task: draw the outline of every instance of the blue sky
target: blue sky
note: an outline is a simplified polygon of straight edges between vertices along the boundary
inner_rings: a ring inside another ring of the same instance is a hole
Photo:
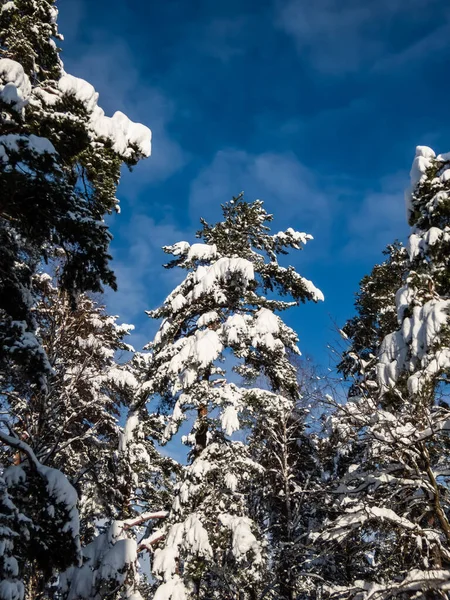
[[[100,104],[110,116],[116,109],[149,126],[153,133],[153,155],[130,174],[125,172],[118,192],[123,213],[112,220],[114,265],[121,291],[107,296],[109,310],[137,326],[136,347],[148,341],[155,328],[142,311],[157,306],[177,281],[173,271],[163,271],[161,246],[185,239],[192,241],[200,216],[216,221],[220,204],[244,189],[247,200],[262,199],[273,214],[275,231],[289,226],[313,234],[314,240],[288,261],[325,292],[323,305],[301,306],[285,318],[299,333],[301,350],[328,367],[327,343],[334,340],[333,321],[341,326],[353,312],[353,297],[361,277],[379,260],[385,244],[407,235],[403,194],[416,144],[430,145],[439,152],[450,151],[450,120],[448,116],[450,45],[450,6],[446,0],[194,0],[126,0],[68,0],[60,3],[60,30],[65,36],[62,55],[67,71],[92,83],[100,94]]]

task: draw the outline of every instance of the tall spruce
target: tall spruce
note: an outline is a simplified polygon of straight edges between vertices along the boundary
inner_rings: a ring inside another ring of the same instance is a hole
[[[211,226],[202,219],[202,228],[197,235],[203,242],[191,245],[184,241],[163,249],[175,257],[167,266],[185,269],[187,274],[183,282],[170,294],[161,307],[148,313],[153,318],[163,319],[159,330],[149,348],[152,353],[144,393],[159,396],[170,418],[166,433],[167,440],[171,439],[187,416],[197,414],[192,431],[185,439],[191,450],[189,464],[185,467],[167,522],[159,532],[163,539],[154,554],[153,572],[161,581],[154,598],[158,600],[172,598],[229,598],[256,599],[267,584],[267,539],[252,514],[251,498],[256,481],[265,470],[252,457],[247,443],[232,435],[240,430],[249,432],[260,410],[279,416],[286,406],[294,404],[299,394],[295,368],[289,360],[289,352],[297,352],[297,335],[275,314],[306,300],[320,301],[324,296],[310,282],[299,275],[293,267],[282,267],[277,261],[289,248],[300,249],[312,236],[289,229],[271,236],[267,225],[273,218],[264,209],[261,201],[246,203],[241,195],[223,206],[223,221]],[[263,373],[273,391],[251,387],[251,382]],[[250,387],[243,387],[233,382],[233,372],[249,382]]]
[[[407,195],[409,223],[412,229],[408,244],[409,257],[402,282],[396,293],[396,326],[384,336],[379,348],[376,370],[364,393],[351,399],[332,419],[335,440],[340,446],[340,456],[347,454],[343,471],[330,490],[330,519],[315,541],[323,545],[328,559],[329,585],[325,587],[333,597],[352,598],[430,598],[445,597],[450,575],[450,497],[448,492],[450,411],[445,400],[447,380],[450,371],[449,328],[449,236],[450,214],[449,191],[450,155],[436,156],[430,148],[418,147],[411,173],[412,185]]]
[[[108,247],[111,237],[103,217],[119,207],[115,195],[122,164],[131,166],[150,153],[150,131],[119,112],[109,119],[98,105],[98,95],[89,83],[65,73],[59,57],[56,9],[52,0],[14,0],[0,3],[0,298],[0,393],[4,415],[0,429],[2,466],[1,523],[15,525],[4,531],[0,568],[4,581],[0,585],[0,598],[39,598],[50,578],[80,559],[80,536],[83,543],[93,534],[92,520],[115,512],[104,493],[121,494],[112,482],[114,469],[100,468],[108,447],[118,449],[120,433],[117,423],[120,385],[107,378],[108,364],[120,340],[116,337],[109,338],[108,356],[100,354],[107,342],[98,331],[101,313],[96,324],[82,319],[96,310],[84,293],[101,291],[104,285],[115,287],[115,278],[109,266]],[[57,289],[42,290],[49,281],[36,276],[43,264],[50,263],[49,270],[56,273]],[[78,491],[81,497],[81,530],[78,509]],[[114,330],[114,322],[108,321],[110,332]]]
[[[348,395],[360,395],[367,384],[372,385],[375,379],[376,364],[382,341],[386,335],[397,327],[397,313],[395,301],[396,291],[402,286],[404,277],[408,268],[409,259],[406,248],[399,241],[387,246],[383,253],[387,258],[380,264],[375,265],[371,273],[361,280],[355,303],[356,315],[345,324],[342,331],[343,338],[349,341],[337,369],[348,379],[353,383]]]
[[[134,409],[134,399],[139,384],[138,377],[139,354],[129,362],[117,362],[117,355],[133,349],[124,341],[132,326],[116,324],[117,318],[106,314],[104,308],[83,294],[74,311],[67,292],[55,287],[50,276],[43,274],[34,276],[35,316],[43,346],[52,368],[44,390],[25,380],[10,380],[12,390],[3,396],[3,412],[8,413],[7,425],[14,437],[10,445],[8,438],[3,453],[5,491],[14,501],[15,511],[30,516],[30,499],[34,508],[35,528],[25,534],[21,525],[18,543],[28,546],[28,552],[17,557],[17,574],[24,586],[25,597],[31,599],[36,592],[82,598],[123,598],[129,590],[139,590],[138,552],[147,552],[145,529],[165,516],[176,466],[172,460],[159,455],[152,440],[161,436],[162,418]],[[29,455],[14,444],[14,440],[24,440],[42,469],[65,475],[74,488],[73,496],[77,501],[79,527],[76,534],[81,548],[82,565],[65,568],[71,564],[70,545],[64,555],[60,546],[65,537],[59,528],[65,525],[49,518],[44,529],[41,521],[48,499],[43,487],[25,488],[21,479],[31,479]],[[39,553],[50,537],[59,554],[46,553],[47,561],[44,569]],[[112,554],[124,551],[123,561],[116,560],[114,569],[106,567]],[[14,519],[15,512],[6,511],[4,519]],[[119,426],[119,419],[128,412],[124,427]],[[90,560],[95,547],[95,560]]]
[[[57,11],[52,0],[15,0],[1,3],[0,20],[0,189],[2,201],[0,205],[0,360],[7,370],[20,367],[32,378],[42,380],[51,369],[36,335],[36,324],[33,318],[31,280],[33,274],[42,262],[56,259],[62,262],[60,284],[71,296],[75,303],[77,294],[84,291],[101,291],[103,285],[115,286],[115,278],[109,266],[108,248],[111,237],[103,219],[117,207],[115,194],[122,164],[132,165],[150,153],[150,132],[146,127],[132,122],[120,112],[109,119],[97,104],[98,95],[90,84],[64,72],[56,43],[60,38],[56,25]]]

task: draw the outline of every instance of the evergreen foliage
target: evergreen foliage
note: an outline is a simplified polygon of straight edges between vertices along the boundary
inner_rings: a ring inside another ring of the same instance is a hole
[[[3,200],[0,204],[0,304],[1,318],[0,341],[0,360],[8,365],[11,361],[23,367],[30,377],[42,380],[51,369],[36,335],[36,326],[32,311],[31,277],[40,264],[57,258],[62,264],[59,274],[60,283],[75,303],[78,294],[85,291],[101,291],[104,284],[115,287],[115,278],[108,264],[110,235],[103,218],[118,206],[115,194],[122,164],[132,165],[150,152],[150,131],[143,126],[131,122],[121,113],[116,113],[113,118],[107,118],[97,104],[98,95],[91,85],[64,72],[55,41],[59,39],[56,22],[57,11],[52,0],[19,0],[1,3],[0,20],[0,129],[0,194]]]
[[[449,470],[448,405],[442,401],[448,374],[448,233],[447,155],[436,157],[430,149],[419,147],[411,172],[412,182],[409,211],[412,230],[408,244],[408,261],[394,261],[399,270],[377,268],[364,283],[359,299],[367,304],[366,291],[373,287],[370,301],[378,327],[368,331],[366,313],[362,310],[347,329],[353,337],[350,343],[361,353],[353,358],[359,365],[356,388],[358,392],[331,419],[331,441],[337,448],[333,478],[328,494],[329,517],[321,531],[314,535],[315,541],[327,548],[328,582],[324,587],[334,598],[413,598],[445,597],[449,574],[450,543],[448,477]],[[365,355],[367,339],[372,340],[377,358]],[[392,313],[394,296],[396,322],[381,320]],[[392,274],[401,279],[397,291],[392,288]],[[371,368],[367,369],[367,358],[371,360]],[[362,345],[360,331],[365,332]],[[379,302],[380,296],[388,301]]]
[[[268,558],[267,543],[260,523],[252,517],[252,506],[249,500],[255,492],[254,482],[264,474],[264,467],[256,461],[247,444],[234,438],[232,434],[242,428],[250,430],[261,410],[277,418],[299,398],[299,392],[295,368],[289,360],[289,353],[297,352],[297,335],[274,313],[308,300],[322,300],[322,293],[293,269],[280,266],[277,258],[291,248],[298,249],[312,237],[289,229],[271,236],[267,223],[272,220],[260,201],[246,203],[241,195],[223,206],[223,221],[211,226],[203,220],[197,236],[206,243],[179,242],[164,249],[175,257],[166,267],[179,267],[188,271],[185,279],[168,297],[161,307],[149,313],[151,317],[164,319],[150,347],[152,355],[144,390],[147,394],[158,395],[170,416],[165,438],[172,438],[187,413],[198,412],[192,432],[185,441],[192,446],[189,465],[184,469],[168,519],[163,529],[164,543],[155,552],[152,571],[163,580],[155,594],[155,600],[166,598],[215,598],[234,597],[256,599],[264,588]],[[250,383],[263,374],[273,391],[239,386],[232,381],[230,369]]]
[[[328,408],[319,418],[317,405],[326,395],[320,376],[298,362],[297,334],[280,318],[287,309],[323,300],[322,292],[290,266],[280,264],[289,251],[301,249],[313,237],[293,229],[271,233],[272,218],[259,200],[247,203],[242,194],[222,206],[223,220],[212,225],[202,219],[197,243],[179,242],[163,248],[171,258],[166,267],[180,269],[185,278],[149,316],[161,321],[156,336],[140,354],[125,341],[133,328],[107,313],[97,297],[106,286],[117,287],[109,256],[110,233],[104,218],[119,209],[116,191],[122,166],[132,167],[150,153],[151,131],[118,112],[108,118],[98,104],[98,95],[90,84],[66,73],[60,55],[55,0],[0,0],[0,446],[0,600],[428,600],[448,597],[450,588],[450,409],[447,396],[450,373],[450,153],[437,156],[429,147],[417,147],[406,199],[411,231],[406,249],[399,241],[386,247],[385,260],[362,279],[353,316],[340,331],[347,344],[337,368],[349,384],[345,401],[336,393],[325,398]],[[188,464],[181,465],[168,456],[183,425]]]

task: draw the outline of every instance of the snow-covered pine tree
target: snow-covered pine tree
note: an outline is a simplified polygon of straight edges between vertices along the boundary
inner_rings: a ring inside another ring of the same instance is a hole
[[[79,297],[76,308],[72,307],[68,293],[54,286],[50,275],[34,275],[35,316],[42,344],[52,368],[45,389],[34,386],[28,380],[9,378],[10,392],[3,394],[3,407],[9,416],[7,424],[16,437],[25,441],[44,469],[57,469],[67,476],[78,492],[80,520],[79,533],[85,565],[80,569],[74,566],[60,578],[64,594],[78,593],[77,598],[120,597],[138,584],[136,528],[152,521],[149,513],[161,516],[169,503],[168,498],[174,467],[173,461],[159,455],[151,439],[161,434],[162,420],[141,410],[141,416],[133,409],[134,395],[138,386],[136,377],[138,356],[128,363],[117,363],[117,353],[133,350],[124,340],[132,326],[117,324],[117,318],[107,315],[103,307],[82,293]],[[50,574],[56,575],[59,568],[68,566],[49,557],[47,573],[41,571],[36,557],[29,551],[26,564],[18,563],[19,572],[28,591],[31,582],[41,590]],[[6,464],[18,464],[25,474],[30,467],[27,455],[7,446],[3,457]],[[113,553],[120,554],[120,549],[130,551],[121,563],[116,556],[116,570],[105,568]],[[20,494],[15,501],[17,509],[27,514],[28,498],[24,501]],[[124,427],[118,427],[119,416],[127,410],[131,412]],[[27,491],[38,494],[33,499],[34,505],[47,502],[37,489]],[[98,530],[97,523],[105,523],[103,532]],[[32,532],[31,540],[39,539],[39,534]],[[122,542],[115,548],[118,540],[130,540]],[[116,590],[116,596],[111,595],[111,589]],[[97,554],[92,558],[93,547]],[[90,572],[90,583],[86,578]]]
[[[275,313],[305,301],[323,299],[321,292],[292,268],[279,266],[278,255],[286,253],[288,248],[300,249],[312,236],[289,229],[271,236],[267,224],[273,218],[264,210],[262,201],[246,203],[241,195],[223,206],[224,220],[212,226],[202,220],[203,229],[196,234],[204,243],[180,242],[163,250],[176,257],[166,266],[187,269],[186,278],[168,297],[159,309],[148,312],[151,317],[164,319],[150,347],[152,353],[147,382],[143,387],[143,402],[148,394],[160,396],[162,405],[171,414],[165,437],[170,440],[183,420],[194,411],[197,416],[192,432],[185,441],[192,446],[189,465],[185,467],[168,520],[159,533],[164,538],[155,552],[152,572],[162,580],[154,596],[155,600],[198,598],[226,598],[255,599],[265,586],[264,568],[267,552],[264,536],[255,520],[251,519],[251,498],[255,480],[263,468],[252,459],[247,444],[232,437],[234,432],[250,428],[257,411],[264,407],[275,414],[282,406],[295,403],[299,393],[295,369],[289,360],[289,352],[296,352],[297,335]],[[250,382],[263,373],[274,391],[236,385],[229,368]]]
[[[37,387],[13,369],[8,378],[8,388],[2,391],[2,406],[8,417],[5,423],[14,437],[25,441],[42,468],[55,470],[66,475],[77,489],[80,496],[80,534],[83,544],[90,541],[95,530],[95,519],[113,518],[120,504],[120,490],[116,486],[112,454],[118,447],[119,433],[117,422],[125,388],[136,382],[114,360],[115,351],[128,348],[122,339],[128,334],[129,326],[120,326],[90,299],[83,295],[79,298],[77,309],[73,309],[68,293],[53,286],[49,275],[35,275],[33,292],[36,299],[34,315],[42,345],[52,369],[45,388]],[[48,579],[62,565],[50,557],[45,571],[39,567],[39,557],[30,550],[24,563],[19,563],[19,570],[28,590],[32,582],[41,589]],[[6,442],[3,457],[5,465],[18,465],[27,476],[31,467],[28,455]],[[39,488],[27,490],[29,497],[18,496],[15,502],[18,509],[27,514],[27,507],[31,500],[36,509],[44,512],[46,498]],[[29,547],[41,551],[43,542],[35,532]],[[36,528],[43,527],[39,519],[45,516],[36,514]]]
[[[411,172],[412,186],[407,196],[409,220],[412,230],[408,243],[409,263],[403,283],[396,293],[397,326],[383,338],[378,355],[376,376],[364,395],[354,398],[333,418],[336,437],[357,450],[331,495],[337,499],[332,504],[334,515],[315,540],[325,545],[328,556],[333,555],[331,596],[345,598],[445,598],[450,576],[450,497],[448,492],[450,467],[449,450],[450,411],[445,400],[450,363],[449,310],[450,188],[450,155],[436,156],[430,148],[418,147]]]
[[[110,213],[118,206],[115,194],[122,164],[132,165],[150,153],[150,132],[146,127],[132,122],[119,111],[109,119],[97,104],[98,95],[90,84],[64,72],[56,43],[60,38],[56,25],[57,11],[52,0],[3,0],[0,4],[0,196],[0,360],[7,370],[19,365],[35,380],[49,372],[50,367],[38,339],[32,311],[31,278],[39,264],[57,256],[64,266],[60,271],[60,283],[74,299],[78,293],[88,290],[100,291],[103,284],[115,286],[114,276],[108,264],[110,235],[103,220],[105,213]]]
[[[356,295],[355,305],[356,315],[345,324],[341,333],[344,339],[349,341],[338,367],[338,371],[342,373],[347,380],[351,380],[353,384],[349,392],[349,396],[362,394],[367,381],[372,383],[375,379],[376,360],[384,337],[397,327],[397,315],[395,297],[397,290],[401,287],[409,265],[407,250],[400,242],[396,241],[382,252],[388,258],[380,264],[375,265],[370,274],[361,279],[359,291]]]
[[[29,445],[12,430],[5,434],[4,427],[0,430],[0,442],[10,448],[14,448],[17,454],[13,463],[6,463],[1,458],[0,500],[0,600],[12,600],[34,599],[43,596],[46,583],[54,573],[80,560],[79,515],[77,508],[78,495],[76,491],[61,471],[40,463]]]

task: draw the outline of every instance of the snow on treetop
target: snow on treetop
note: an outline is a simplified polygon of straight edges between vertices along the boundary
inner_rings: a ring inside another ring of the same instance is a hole
[[[430,148],[426,146],[417,146],[415,155],[410,172],[410,186],[405,193],[405,199],[408,221],[412,212],[412,194],[419,183],[425,178],[427,169],[431,166],[433,160],[436,156],[435,152]]]
[[[312,235],[301,232],[296,231],[292,228],[288,228],[285,232],[281,231],[271,237],[273,240],[282,244],[289,244],[298,249],[301,245],[304,245],[310,240],[314,239]]]
[[[435,158],[435,153],[430,148],[426,148],[427,152],[421,151],[422,152],[417,152],[415,157],[411,168],[410,175],[411,184],[413,188],[417,186],[417,184],[421,182],[425,175],[426,171],[432,163],[432,159]]]
[[[31,83],[24,71],[22,65],[16,61],[6,58],[0,59],[0,99],[9,104],[17,111],[21,111],[23,107],[27,104],[31,93]]]

